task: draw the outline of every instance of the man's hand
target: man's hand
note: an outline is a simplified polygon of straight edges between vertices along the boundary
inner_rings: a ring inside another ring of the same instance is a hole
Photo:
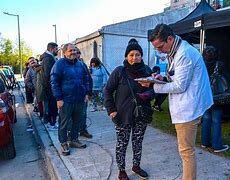
[[[90,96],[88,95],[86,95],[85,98],[85,100],[83,101],[88,102],[90,100]]]
[[[111,119],[115,117],[117,114],[117,112],[111,112],[113,113],[109,113],[111,114],[109,115]]]
[[[153,78],[163,81],[163,76],[159,74],[153,73],[152,76]]]
[[[57,108],[60,109],[62,108],[64,103],[63,100],[59,100],[58,102],[57,100]]]

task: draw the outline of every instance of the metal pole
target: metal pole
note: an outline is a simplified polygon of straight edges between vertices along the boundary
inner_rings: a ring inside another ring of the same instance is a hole
[[[19,50],[20,66],[20,73],[22,79],[22,59],[21,46],[20,33],[20,28],[19,15],[17,15],[18,27],[18,36]]]
[[[20,28],[19,15],[13,14],[6,12],[2,12],[5,14],[11,16],[16,16],[17,17],[18,27],[18,41],[19,45],[18,43],[19,49],[19,53],[20,67],[20,75],[22,79],[22,58],[21,47],[20,32]]]
[[[57,35],[56,24],[53,25],[53,26],[55,30],[55,43],[57,43]]]

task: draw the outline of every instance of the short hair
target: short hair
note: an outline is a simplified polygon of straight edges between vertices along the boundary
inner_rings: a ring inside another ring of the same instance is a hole
[[[218,56],[218,50],[213,46],[208,46],[203,50],[203,54],[202,54],[205,60],[210,61],[217,60]]]
[[[167,38],[170,36],[176,37],[175,36],[175,35],[173,31],[170,26],[169,26],[165,24],[161,23],[162,24],[157,24],[153,31],[151,32],[149,40],[152,42],[153,41],[157,39],[161,40],[162,41],[167,42]]]
[[[28,63],[31,59],[36,59],[33,57],[29,57],[28,59]]]
[[[65,53],[66,52],[69,45],[73,45],[73,46],[75,45],[71,43],[67,43],[65,44],[64,44],[62,48],[62,52]]]
[[[47,50],[50,50],[55,48],[58,47],[58,44],[53,42],[51,42],[47,44]]]

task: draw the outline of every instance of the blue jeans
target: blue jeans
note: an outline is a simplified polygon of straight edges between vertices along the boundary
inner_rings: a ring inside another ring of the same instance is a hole
[[[202,145],[208,146],[212,146],[214,150],[215,149],[221,149],[222,147],[222,141],[221,128],[222,112],[222,108],[218,107],[214,107],[216,108],[211,108],[207,110],[204,114],[202,120],[203,118],[201,133],[201,137]]]

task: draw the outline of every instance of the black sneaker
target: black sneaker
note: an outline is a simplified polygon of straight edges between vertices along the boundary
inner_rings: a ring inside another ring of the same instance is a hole
[[[82,136],[90,139],[93,138],[92,134],[90,134],[87,130],[83,130],[85,131],[80,132],[80,136]]]
[[[118,180],[129,180],[128,176],[125,170],[121,170],[119,171]]]
[[[156,105],[154,105],[152,106],[155,111],[157,111],[162,112],[163,110],[160,106]]]
[[[132,168],[132,172],[138,176],[139,178],[144,179],[148,179],[148,176],[147,172],[142,169],[138,166],[133,166]]]
[[[70,153],[69,147],[67,143],[62,143],[61,146],[61,152],[63,156],[67,156],[71,154]]]
[[[221,149],[215,150],[213,151],[216,153],[227,151],[229,148],[229,146],[227,145],[223,145]]]

